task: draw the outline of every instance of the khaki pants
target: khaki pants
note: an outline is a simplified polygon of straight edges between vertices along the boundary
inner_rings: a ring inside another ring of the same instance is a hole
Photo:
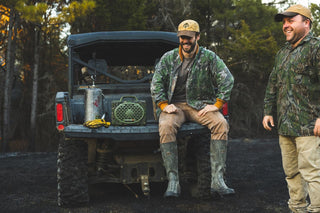
[[[310,200],[310,204],[308,207],[308,212],[320,212],[320,138],[315,136],[299,137],[286,137],[280,135],[279,140],[282,156],[282,161],[288,187],[290,198],[288,202],[289,208],[295,212],[295,209],[300,208],[306,207],[308,204],[306,200],[308,193]]]
[[[163,112],[161,112],[159,119],[159,125],[160,143],[172,142],[176,141],[176,137],[178,130],[184,122],[189,121],[196,122],[202,125],[207,126],[211,133],[211,140],[227,140],[227,135],[229,130],[229,126],[226,120],[220,112],[209,112],[202,117],[198,116],[198,111],[189,106],[185,103],[175,103],[174,105],[178,108],[178,112],[170,114]]]

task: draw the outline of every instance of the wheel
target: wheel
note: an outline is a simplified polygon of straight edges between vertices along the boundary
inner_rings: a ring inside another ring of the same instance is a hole
[[[210,199],[211,172],[210,153],[210,136],[206,135],[199,135],[199,136],[192,138],[193,139],[189,142],[190,144],[189,153],[193,151],[194,157],[190,159],[195,159],[195,162],[193,162],[193,170],[195,178],[194,180],[195,180],[193,184],[191,184],[190,192],[192,197],[194,197],[202,199]]]
[[[87,144],[80,140],[66,140],[62,136],[58,147],[57,166],[57,172],[58,194],[58,206],[74,206],[87,203],[89,202],[88,187],[88,182],[87,149]]]

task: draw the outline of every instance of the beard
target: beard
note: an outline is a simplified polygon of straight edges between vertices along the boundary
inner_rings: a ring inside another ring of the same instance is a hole
[[[286,37],[286,41],[290,43],[291,45],[295,45],[301,41],[307,34],[309,32],[303,27],[305,26],[299,25],[294,28],[290,27],[285,28],[283,31]]]
[[[296,33],[290,37],[286,37],[286,39],[289,43],[293,45],[295,44],[302,39],[305,35],[305,33],[303,32],[298,32]]]
[[[197,41],[192,42],[194,43],[188,42],[184,43],[180,43],[181,47],[183,50],[185,52],[189,54],[195,49],[197,42]],[[182,46],[184,45],[186,45],[184,44],[191,45],[190,49],[188,50],[187,50]]]

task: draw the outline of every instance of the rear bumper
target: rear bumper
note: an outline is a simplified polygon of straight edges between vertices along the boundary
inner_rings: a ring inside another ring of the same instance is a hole
[[[118,140],[150,140],[159,139],[158,123],[154,123],[152,124],[148,124],[144,126],[117,126],[101,127],[96,129],[92,129],[85,127],[80,124],[75,124],[69,125],[64,128],[64,133],[66,138],[98,138]],[[184,136],[196,134],[208,133],[207,127],[201,125],[196,123],[186,123],[179,129],[178,136]]]

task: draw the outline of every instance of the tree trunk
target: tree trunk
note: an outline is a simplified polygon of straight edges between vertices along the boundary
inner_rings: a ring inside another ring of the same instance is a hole
[[[2,151],[5,152],[7,151],[7,147],[9,139],[10,132],[8,131],[11,131],[10,125],[11,93],[13,78],[14,66],[15,56],[14,58],[15,49],[15,43],[14,45],[16,35],[15,34],[13,38],[14,22],[14,9],[12,8],[11,7],[9,20],[8,39],[7,55],[6,62],[6,73],[5,77],[4,94],[3,116],[3,132]]]
[[[0,116],[0,153],[2,149],[3,139],[3,116]],[[1,85],[5,86],[4,85],[5,75],[6,73],[4,67],[3,68],[0,64],[1,71],[0,69],[0,85]],[[0,91],[0,98],[1,102],[0,107],[0,115],[3,115],[3,101],[4,95],[3,91],[4,93],[4,88],[1,87],[3,86],[1,86]]]
[[[173,22],[171,16],[171,12],[170,14],[169,10],[166,5],[167,5],[166,2],[164,2],[160,0],[159,1],[159,2],[161,6],[160,10],[161,12],[162,18],[164,21],[164,23],[170,25],[173,31],[177,31],[177,28]]]
[[[37,109],[38,89],[38,79],[39,59],[39,44],[40,36],[39,38],[40,32],[40,31],[36,25],[35,30],[35,44],[34,59],[33,78],[33,85],[32,96],[30,125],[31,134],[31,138],[30,147],[29,146],[30,151],[35,151],[36,137],[36,119]]]

